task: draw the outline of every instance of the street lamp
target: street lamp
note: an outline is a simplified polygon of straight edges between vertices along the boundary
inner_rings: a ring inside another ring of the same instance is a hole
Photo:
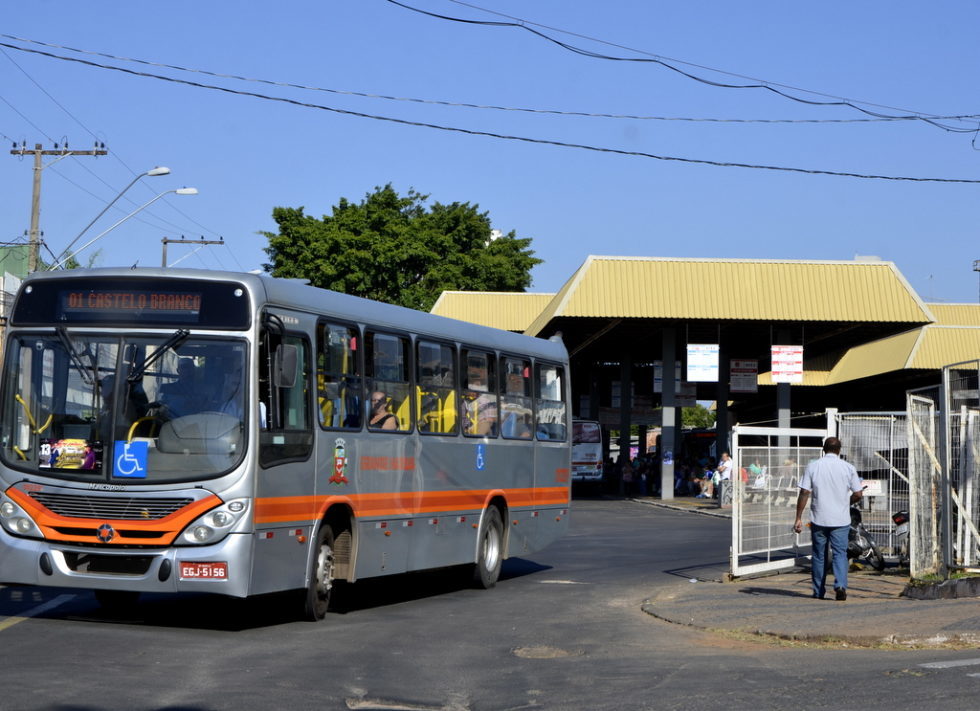
[[[64,255],[68,253],[72,247],[93,224],[130,188],[139,180],[145,177],[152,177],[171,174],[170,168],[162,166],[157,166],[150,170],[138,175],[121,191],[92,219],[64,249],[55,259],[59,259]]]
[[[194,195],[198,194],[198,189],[191,187],[184,187],[186,188],[173,189],[165,191],[157,195],[152,199],[141,205],[105,230],[87,242],[76,251],[63,258],[51,268],[53,270],[63,266],[69,260],[133,216],[161,198],[172,193],[180,195]]]

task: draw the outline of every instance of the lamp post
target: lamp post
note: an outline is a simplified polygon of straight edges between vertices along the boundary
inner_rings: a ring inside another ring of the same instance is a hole
[[[62,251],[55,259],[60,260],[62,256],[68,254],[73,246],[82,236],[98,219],[102,217],[111,206],[138,181],[144,177],[152,177],[171,174],[170,168],[162,166],[157,166],[150,170],[138,175],[117,194],[76,236]]]
[[[74,252],[64,257],[50,268],[53,270],[63,266],[68,260],[75,256],[127,220],[161,198],[172,193],[180,195],[194,195],[198,193],[197,189],[192,187],[173,189],[165,191],[157,195],[152,199],[141,205],[105,230],[87,242]]]

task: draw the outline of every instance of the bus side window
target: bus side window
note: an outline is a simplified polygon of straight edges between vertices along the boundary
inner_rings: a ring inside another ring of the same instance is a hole
[[[260,416],[260,463],[265,466],[288,460],[308,458],[312,452],[313,438],[309,386],[311,375],[310,345],[307,340],[299,336],[284,333],[274,328],[267,328],[263,333],[259,354]],[[290,347],[296,348],[296,374],[292,383],[276,383],[276,364]],[[265,414],[260,413],[264,404]]]
[[[537,364],[536,369],[536,436],[538,440],[565,441],[567,437],[566,409],[564,399],[565,388],[563,368],[551,365]]]
[[[504,438],[513,439],[532,439],[532,410],[530,361],[511,357],[504,357],[502,361],[501,374],[501,432]]]
[[[440,434],[452,434],[456,433],[455,376],[455,347],[448,345],[419,340],[417,344],[418,424],[420,432]]]
[[[320,424],[328,428],[359,429],[361,425],[362,401],[357,330],[351,327],[320,323],[317,328],[317,365],[316,376],[318,407]]]
[[[411,430],[411,408],[409,360],[409,342],[406,337],[368,331],[365,336],[365,395],[368,429],[375,431],[387,431],[406,432]]]
[[[494,354],[473,350],[463,350],[462,355],[463,367],[461,373],[462,381],[460,405],[460,415],[464,435],[496,437],[498,433],[498,411],[496,373],[496,360]]]

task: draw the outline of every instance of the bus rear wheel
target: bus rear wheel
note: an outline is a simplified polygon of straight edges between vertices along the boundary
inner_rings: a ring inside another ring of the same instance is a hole
[[[328,524],[323,524],[318,532],[314,549],[308,583],[304,598],[303,618],[312,621],[318,621],[324,618],[330,606],[331,594],[335,583],[334,578],[334,551],[335,539],[332,527]]]
[[[487,510],[479,533],[477,561],[473,571],[473,581],[476,586],[485,589],[489,589],[495,586],[500,574],[503,555],[503,524],[499,508],[492,507]]]

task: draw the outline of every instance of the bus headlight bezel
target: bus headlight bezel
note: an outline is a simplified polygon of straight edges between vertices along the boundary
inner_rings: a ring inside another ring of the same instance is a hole
[[[5,495],[0,495],[0,524],[7,533],[18,537],[43,539],[44,535],[30,515],[14,501]]]
[[[181,534],[178,542],[188,545],[198,546],[212,544],[220,541],[228,534],[245,515],[249,509],[248,499],[240,498],[230,500],[210,510],[190,523]]]

